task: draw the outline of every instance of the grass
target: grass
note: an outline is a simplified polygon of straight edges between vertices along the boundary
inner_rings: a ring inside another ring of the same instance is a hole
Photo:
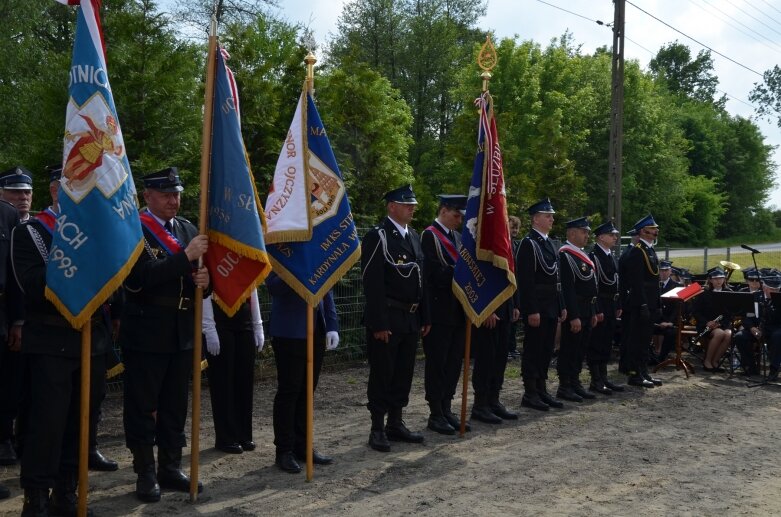
[[[720,262],[728,260],[739,265],[744,269],[749,267],[753,267],[753,263],[751,253],[743,250],[739,252],[731,252],[729,259],[725,253],[708,253],[706,268],[703,253],[696,255],[681,257],[670,257],[674,267],[684,268],[689,269],[693,274],[703,273],[708,269],[720,265]],[[776,251],[772,252],[765,252],[755,255],[758,267],[781,267],[781,251]],[[742,273],[734,272],[734,280],[743,281]],[[660,258],[664,257],[664,249],[658,249],[657,252]]]

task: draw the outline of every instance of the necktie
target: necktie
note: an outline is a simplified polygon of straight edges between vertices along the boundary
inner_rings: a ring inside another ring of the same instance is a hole
[[[173,229],[172,225],[170,221],[166,221],[164,224],[164,228],[171,234],[173,235]]]

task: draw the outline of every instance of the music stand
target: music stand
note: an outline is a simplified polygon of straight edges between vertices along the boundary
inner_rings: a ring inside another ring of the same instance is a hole
[[[653,371],[654,373],[663,367],[673,365],[678,369],[683,369],[688,380],[689,373],[694,373],[694,368],[690,363],[682,358],[682,352],[681,339],[683,326],[682,317],[684,303],[692,299],[696,296],[702,293],[702,287],[697,283],[692,283],[690,286],[675,288],[660,296],[664,301],[677,304],[676,317],[677,323],[675,347],[675,357],[671,359],[667,359],[654,367]]]

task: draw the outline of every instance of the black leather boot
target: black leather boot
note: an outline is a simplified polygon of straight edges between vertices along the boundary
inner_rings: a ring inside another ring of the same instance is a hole
[[[574,402],[582,402],[583,398],[573,391],[570,380],[565,377],[560,377],[559,385],[556,396],[561,399],[562,399]]]
[[[589,391],[600,393],[604,395],[611,395],[612,391],[605,385],[604,380],[601,375],[598,365],[594,364],[590,364],[589,369],[591,380],[589,387]]]
[[[402,408],[394,408],[389,410],[387,423],[385,429],[385,433],[389,441],[401,441],[411,443],[421,443],[424,441],[424,437],[421,433],[410,431],[406,426],[402,418]]]
[[[115,461],[107,458],[96,448],[90,448],[88,454],[88,468],[92,471],[103,471],[105,472],[118,470],[118,463]]]
[[[536,388],[536,392],[542,402],[550,407],[561,409],[565,406],[563,403],[551,395],[547,390],[546,383],[545,379],[540,378],[533,381]]]
[[[385,417],[384,413],[374,411],[371,414],[372,425],[368,445],[373,449],[380,452],[389,452],[391,449],[390,444],[384,430],[385,426]]]
[[[49,515],[48,507],[49,501],[49,490],[44,488],[25,488],[24,493],[24,498],[22,512],[22,517],[48,517]]]
[[[608,377],[607,370],[607,364],[602,362],[599,366],[600,371],[600,375],[602,379],[605,386],[609,389],[614,392],[621,392],[625,391],[625,387],[622,385],[615,384],[610,381]]]
[[[442,402],[442,407],[443,415],[448,422],[456,431],[460,431],[460,417],[452,412],[452,400],[449,398]],[[470,422],[467,420],[465,423],[465,432],[471,432],[471,427]]]
[[[507,410],[505,406],[499,401],[499,393],[492,393],[489,397],[489,407],[492,413],[504,420],[518,420],[518,414]]]
[[[160,500],[161,495],[160,488],[155,472],[155,462],[153,446],[142,446],[131,449],[133,456],[133,470],[137,474],[136,489],[136,497],[143,502],[156,502]]]
[[[471,413],[471,418],[485,423],[494,424],[499,424],[503,422],[502,418],[494,414],[489,407],[486,395],[479,394],[475,394],[473,405]]]
[[[166,448],[158,447],[158,466],[157,477],[160,487],[189,493],[190,487],[190,477],[185,474],[181,468],[182,448]],[[197,490],[200,494],[203,489],[201,482],[199,480]]]
[[[56,482],[49,501],[49,514],[52,516],[76,517],[78,508],[78,498],[76,492],[78,484],[78,473],[75,471],[68,471],[60,475]],[[87,512],[87,516],[93,516],[92,512],[88,507]]]

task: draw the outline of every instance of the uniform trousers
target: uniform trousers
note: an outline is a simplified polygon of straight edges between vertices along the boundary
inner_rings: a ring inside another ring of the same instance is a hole
[[[458,382],[463,361],[465,342],[465,324],[458,325],[434,324],[427,335],[423,339],[423,346],[425,354],[425,397],[428,402],[439,403],[453,398]]]
[[[653,327],[649,310],[647,306],[645,307],[636,306],[630,308],[629,327],[625,329],[628,335],[626,345],[627,360],[626,365],[629,371],[633,371],[637,373],[645,371],[649,360],[650,343],[653,331]]]
[[[215,443],[219,446],[252,441],[252,429],[254,374],[256,351],[253,329],[236,330],[217,325],[217,331],[220,343],[220,351],[218,355],[206,354],[210,366],[207,370],[215,432]]]
[[[600,298],[602,312],[604,316],[603,321],[598,323],[591,331],[590,337],[587,343],[586,355],[588,364],[592,365],[607,364],[610,360],[614,338],[616,330],[616,303],[610,299]]]
[[[80,357],[66,357],[41,354],[24,354],[29,368],[29,402],[25,439],[27,445],[22,456],[20,481],[23,488],[52,488],[61,473],[77,471],[78,467],[81,361]],[[99,402],[95,398],[100,397],[99,380],[105,378],[105,363],[93,357],[91,363],[91,393],[90,402],[93,407]]]
[[[521,372],[524,380],[528,381],[548,378],[548,371],[553,354],[558,318],[550,317],[540,314],[540,323],[539,327],[533,327],[528,324],[528,316],[524,316],[524,326],[525,332],[523,344]]]
[[[274,438],[277,454],[296,451],[303,452],[306,448],[307,382],[306,378],[307,360],[307,352],[306,339],[273,337],[272,342],[277,371],[277,390],[274,400],[273,414]],[[321,370],[325,348],[325,341],[323,333],[315,333],[313,347],[313,390],[316,388]]]
[[[414,372],[415,360],[420,332],[406,332],[396,331],[391,334],[387,343],[374,339],[372,330],[367,328],[367,353],[370,369],[367,390],[368,403],[367,407],[372,414],[383,415],[392,409],[400,409],[407,406]]]
[[[123,357],[125,366],[124,381],[124,407],[123,418],[127,447],[132,450],[139,447],[157,445],[161,448],[170,449],[179,449],[187,445],[184,430],[187,414],[189,390],[189,382],[192,370],[193,350],[157,354],[129,349],[123,349]]]
[[[19,412],[22,393],[22,376],[24,359],[19,351],[10,351],[7,345],[7,336],[0,336],[0,441],[13,439],[13,423]]]
[[[557,372],[560,379],[574,379],[578,377],[581,371],[585,353],[591,334],[590,319],[581,318],[581,330],[574,334],[570,329],[570,321],[565,321],[562,325],[560,345],[557,363]]]
[[[498,320],[493,330],[484,325],[478,328],[473,326],[472,335],[474,363],[472,379],[472,385],[476,397],[484,395],[488,396],[497,395],[502,390],[509,346],[509,334],[511,325],[509,321]]]

